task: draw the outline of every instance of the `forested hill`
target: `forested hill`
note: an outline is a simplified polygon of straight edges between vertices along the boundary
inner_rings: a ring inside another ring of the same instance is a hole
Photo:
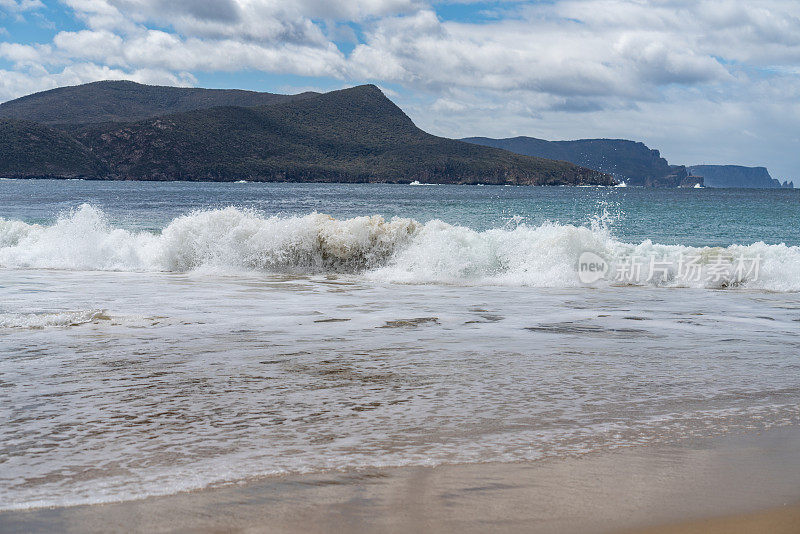
[[[67,92],[49,91],[4,104],[1,109],[16,111],[13,119],[0,120],[0,177],[81,177],[98,179],[151,180],[398,182],[477,183],[535,185],[578,184],[613,184],[612,176],[565,162],[524,156],[501,150],[433,136],[417,128],[408,116],[372,84],[322,94],[310,93],[285,97],[265,93],[229,92],[174,92],[138,84],[113,82],[72,87]],[[125,86],[128,96],[100,112],[89,104],[99,90]],[[147,117],[140,120],[119,120],[182,106],[196,109]],[[173,95],[157,102],[147,103],[147,94]],[[68,95],[63,107],[71,112],[58,111],[58,95]],[[231,97],[234,105],[206,107],[213,100],[217,104]]]
[[[134,121],[174,113],[223,106],[241,106],[250,107],[277,104],[319,95],[309,92],[296,95],[286,95],[240,90],[191,88],[146,85],[128,81],[101,81],[82,85],[59,88],[37,93],[0,104],[0,118],[26,120],[48,124],[72,124]]]

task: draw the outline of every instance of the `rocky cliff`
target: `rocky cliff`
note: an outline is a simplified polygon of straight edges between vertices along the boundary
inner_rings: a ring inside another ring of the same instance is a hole
[[[658,150],[651,149],[642,143],[619,139],[588,139],[569,141],[550,141],[528,137],[518,137],[502,139],[494,139],[482,137],[463,138],[463,140],[472,143],[500,148],[524,155],[548,158],[565,161],[610,174],[618,180],[634,186],[663,187],[682,187],[692,186],[703,181],[693,178],[684,166],[672,166],[660,154]]]
[[[704,185],[708,187],[731,188],[771,188],[790,187],[789,183],[782,184],[779,180],[772,178],[768,171],[765,167],[748,167],[732,165],[698,165],[687,167],[693,174],[704,177]]]

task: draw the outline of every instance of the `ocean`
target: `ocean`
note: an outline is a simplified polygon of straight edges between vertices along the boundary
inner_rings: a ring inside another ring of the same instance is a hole
[[[268,475],[391,466],[533,460],[800,423],[800,190],[651,189],[586,187],[532,187],[345,184],[178,183],[0,180],[0,510],[118,501],[241,482]]]

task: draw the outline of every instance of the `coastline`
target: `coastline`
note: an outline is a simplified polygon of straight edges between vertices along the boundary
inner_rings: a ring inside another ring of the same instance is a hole
[[[0,512],[0,532],[209,531],[334,532],[520,532],[640,532],[644,534],[751,531],[762,527],[774,532],[796,532],[800,522],[800,427],[792,426],[765,431],[688,441],[668,446],[640,446],[559,459],[503,464],[466,464],[431,467],[402,467],[264,478],[241,484],[118,503]]]

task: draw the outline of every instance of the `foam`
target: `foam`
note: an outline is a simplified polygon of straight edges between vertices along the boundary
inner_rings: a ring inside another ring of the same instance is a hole
[[[775,291],[800,291],[800,247],[759,243],[718,248],[658,244],[648,240],[636,244],[617,241],[601,219],[588,227],[556,224],[523,225],[479,231],[434,220],[424,224],[411,219],[370,216],[339,220],[320,213],[289,217],[265,216],[253,211],[233,207],[195,212],[174,219],[158,234],[114,228],[100,209],[85,204],[65,215],[49,226],[29,225],[20,221],[0,219],[0,267],[11,269],[39,269],[184,272],[202,269],[312,274],[337,273],[362,276],[375,282],[562,287],[578,287],[577,262],[581,252],[592,251],[605,258],[613,269],[634,258],[655,258],[674,266],[664,277],[649,277],[646,267],[641,275],[615,283],[674,287],[741,288]],[[707,276],[716,257],[760,257],[759,273],[730,273],[715,279]],[[701,277],[688,276],[677,269],[681,257],[700,257]],[[615,285],[613,278],[598,284]]]
[[[70,311],[49,313],[45,312],[37,313],[0,313],[0,328],[38,329],[50,327],[62,327],[75,326],[88,323],[100,319],[107,318],[102,310],[81,310],[79,311]]]

